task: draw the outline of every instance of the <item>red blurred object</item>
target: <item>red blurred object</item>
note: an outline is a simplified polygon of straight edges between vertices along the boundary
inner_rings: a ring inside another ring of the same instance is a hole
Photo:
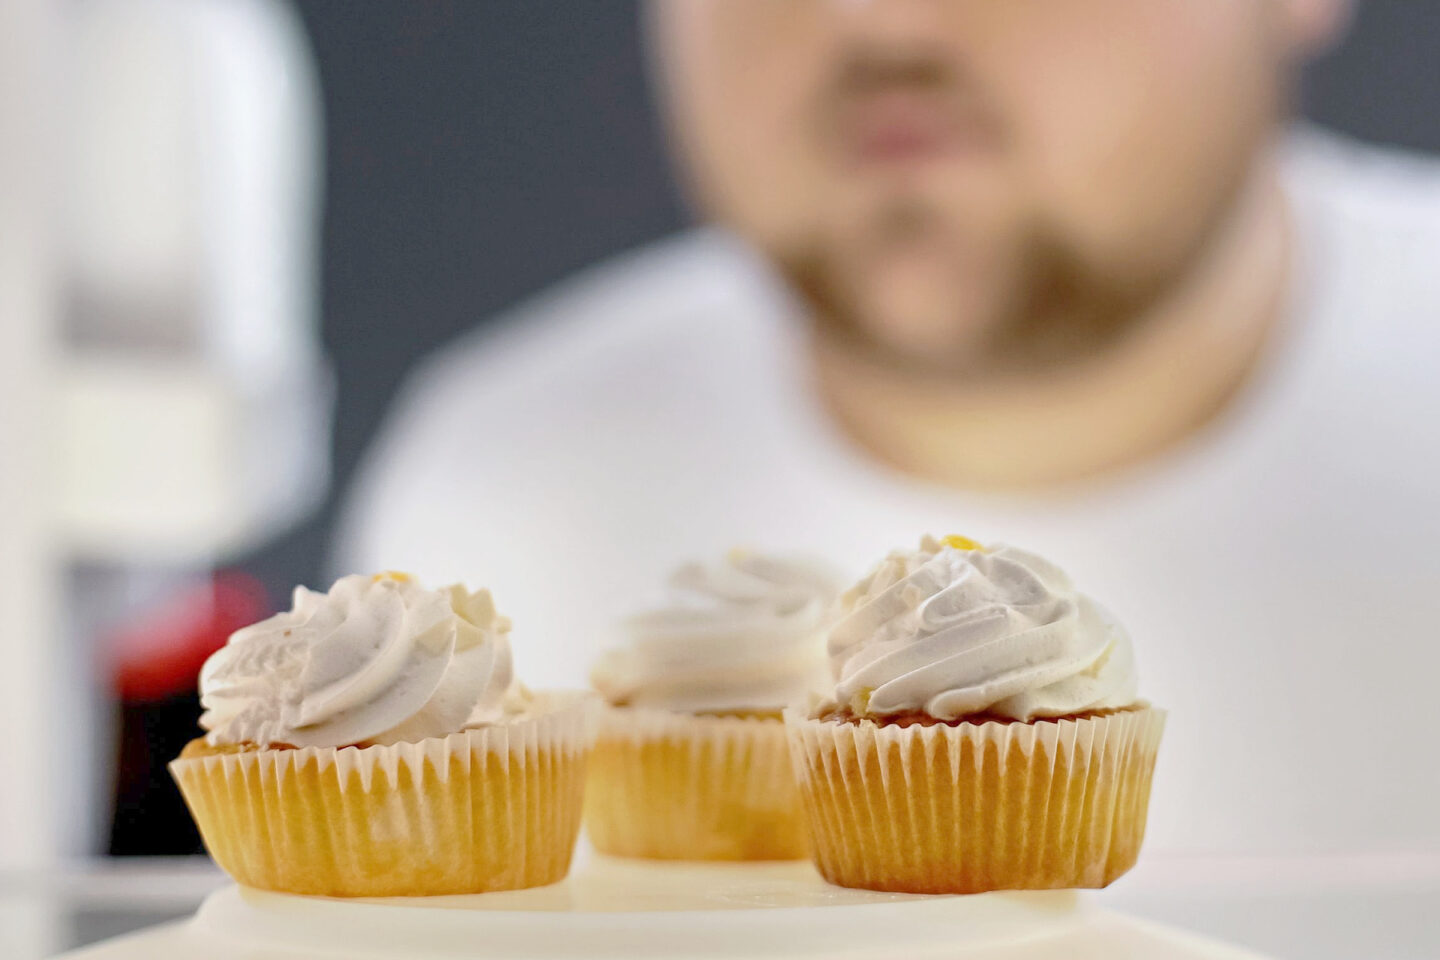
[[[264,587],[253,577],[237,570],[216,574],[209,583],[184,591],[147,612],[135,622],[112,635],[109,647],[114,653],[116,691],[122,702],[152,701],[194,691],[198,673],[206,658],[225,643],[231,633],[274,612]]]

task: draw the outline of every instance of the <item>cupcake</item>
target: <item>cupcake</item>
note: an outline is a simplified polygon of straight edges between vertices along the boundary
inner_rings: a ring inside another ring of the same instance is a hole
[[[396,896],[458,894],[536,886],[559,881],[567,872],[578,830],[588,741],[588,694],[530,694],[513,682],[508,620],[498,614],[488,591],[469,592],[459,585],[429,591],[405,574],[344,577],[325,594],[297,587],[291,610],[238,631],[206,662],[199,677],[205,736],[190,743],[170,766],[211,855],[239,884],[289,893],[334,896]]]
[[[1136,699],[1137,682],[1131,643],[1121,627],[1052,563],[1004,544],[987,548],[962,537],[926,538],[915,552],[894,552],[840,599],[838,617],[828,636],[834,693],[805,712],[787,710],[786,725],[817,867],[829,881],[845,886],[919,893],[967,893],[1011,889],[1104,887],[1134,865],[1144,834],[1150,783],[1165,714]]]
[[[686,565],[672,575],[663,602],[622,622],[623,643],[602,658],[592,672],[592,682],[609,703],[602,712],[585,802],[585,829],[596,849],[616,855],[662,859],[727,860],[779,860],[805,857],[807,848],[782,719],[782,707],[803,702],[826,681],[823,629],[828,608],[839,587],[827,570],[813,563],[734,551],[719,563]]]

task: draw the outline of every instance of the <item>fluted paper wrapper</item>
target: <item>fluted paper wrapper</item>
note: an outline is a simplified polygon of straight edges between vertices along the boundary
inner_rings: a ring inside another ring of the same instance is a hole
[[[611,707],[603,710],[586,788],[585,821],[587,834],[597,850],[614,855],[658,859],[721,860],[776,860],[804,858],[808,849],[782,721],[778,717],[693,715],[652,709]]]
[[[298,894],[354,897],[460,894],[538,886],[558,881],[567,873],[580,823],[585,767],[592,739],[593,701],[584,694],[540,694],[528,712],[508,721],[419,742],[370,747],[270,749],[182,757],[169,765],[213,858],[238,882],[246,886]]]
[[[841,886],[920,893],[969,893],[1010,889],[1089,888],[1106,886],[1134,865],[1143,838],[1152,773],[1165,718],[1163,711],[1141,706],[1103,716],[1018,723],[909,725],[808,719],[787,711],[786,725],[817,867],[825,878]]]

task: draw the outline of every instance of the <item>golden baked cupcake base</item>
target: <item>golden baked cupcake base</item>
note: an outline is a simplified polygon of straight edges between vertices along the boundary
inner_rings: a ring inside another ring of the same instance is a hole
[[[654,859],[713,860],[786,860],[806,857],[807,843],[782,720],[772,715],[684,714],[643,708],[613,707],[603,710],[586,788],[585,829],[596,850],[614,855]]]
[[[912,893],[969,893],[1013,889],[1089,888],[1106,886],[1134,865],[1143,839],[1152,772],[1164,724],[1164,711],[1142,706],[1102,715],[1018,723],[900,724],[809,718],[787,712],[786,727],[817,866],[824,878],[842,886]]]
[[[582,791],[589,745],[589,698],[579,695],[541,695],[532,714],[443,737],[386,746],[299,749],[211,747],[203,739],[192,742],[170,767],[212,856],[239,884],[297,894],[349,897],[409,896],[474,893],[537,886],[562,880],[568,869],[580,822]]]

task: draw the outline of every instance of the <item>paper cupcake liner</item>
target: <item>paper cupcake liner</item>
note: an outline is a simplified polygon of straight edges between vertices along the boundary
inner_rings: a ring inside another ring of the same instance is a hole
[[[209,753],[178,759],[169,765],[212,856],[237,882],[247,886],[299,894],[335,896],[394,896],[460,894],[536,886],[559,881],[567,872],[579,828],[586,761],[592,741],[593,701],[584,694],[541,694],[530,711],[511,721],[417,742],[371,747],[272,749]]]
[[[993,890],[1104,887],[1134,865],[1143,838],[1152,773],[1165,718],[1164,711],[1140,707],[1102,716],[1017,723],[910,725],[808,719],[787,711],[786,727],[817,866],[826,879],[843,886],[921,893],[969,893]]]
[[[726,860],[774,860],[803,858],[808,851],[783,723],[778,717],[697,715],[642,708],[605,708],[602,713],[586,789],[585,820],[587,835],[598,850],[615,855],[656,859]]]

